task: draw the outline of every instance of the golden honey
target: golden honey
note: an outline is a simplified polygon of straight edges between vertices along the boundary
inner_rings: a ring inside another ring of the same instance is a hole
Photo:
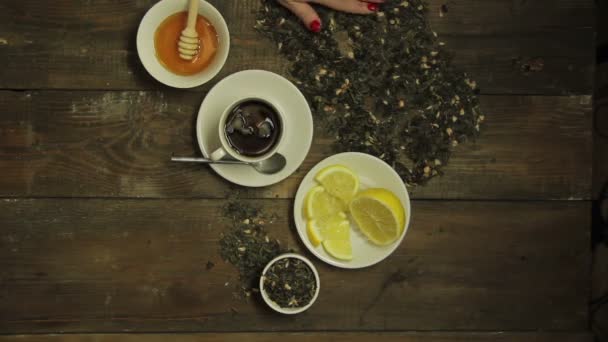
[[[155,47],[157,59],[168,70],[173,73],[180,75],[192,75],[201,72],[211,63],[217,52],[219,43],[219,39],[215,28],[204,16],[198,15],[196,26],[196,30],[199,36],[200,46],[198,55],[193,60],[185,60],[179,57],[178,44],[182,31],[186,27],[187,17],[187,12],[181,12],[170,16],[163,21],[155,32]]]

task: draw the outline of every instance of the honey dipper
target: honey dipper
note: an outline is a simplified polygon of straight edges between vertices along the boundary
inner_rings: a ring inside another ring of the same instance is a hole
[[[200,47],[200,42],[196,26],[198,16],[198,12],[199,0],[189,0],[189,4],[187,24],[185,29],[181,33],[180,39],[178,43],[178,49],[179,55],[182,59],[186,60],[190,60],[194,59],[197,55],[199,51]]]

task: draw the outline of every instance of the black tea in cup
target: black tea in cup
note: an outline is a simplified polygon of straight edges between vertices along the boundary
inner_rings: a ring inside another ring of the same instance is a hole
[[[231,110],[226,119],[224,130],[226,139],[232,148],[239,154],[249,157],[259,157],[264,155],[271,151],[279,141],[282,131],[282,124],[279,114],[275,108],[263,101],[255,99],[250,99],[239,103]]]

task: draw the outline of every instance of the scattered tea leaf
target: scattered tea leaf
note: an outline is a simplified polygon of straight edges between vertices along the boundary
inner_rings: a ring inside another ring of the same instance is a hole
[[[533,72],[541,72],[544,68],[544,59],[537,57],[524,59],[520,58],[516,58],[512,60],[513,65],[521,70],[525,74]]]
[[[293,258],[284,258],[274,263],[267,271],[264,275],[264,290],[267,294],[269,298],[283,308],[296,308],[306,306],[312,299],[316,291],[316,279],[314,273],[306,263],[299,259]]]
[[[268,217],[260,209],[232,198],[223,209],[223,215],[229,222],[230,228],[222,236],[220,240],[220,254],[223,260],[238,268],[240,284],[240,295],[247,297],[252,289],[257,289],[263,268],[274,258],[286,251],[277,240],[268,236],[264,228],[265,223],[272,221],[272,217]]]
[[[321,7],[317,8],[325,29],[316,35],[307,31],[292,14],[273,0],[262,0],[262,6],[258,14],[256,29],[280,46],[280,51],[291,63],[290,76],[307,97],[316,120],[334,140],[335,151],[357,151],[372,154],[382,159],[394,168],[408,185],[422,184],[441,173],[453,151],[459,144],[477,137],[484,118],[479,109],[476,82],[452,66],[450,56],[429,25],[426,17],[427,5],[421,0],[390,1],[382,4],[381,11],[374,15],[360,16],[338,12]]]

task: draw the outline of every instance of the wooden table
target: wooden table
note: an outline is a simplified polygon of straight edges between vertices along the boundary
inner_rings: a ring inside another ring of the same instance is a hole
[[[0,335],[0,341],[77,342],[196,341],[205,340],[306,341],[314,337],[343,341],[394,340],[416,342],[441,341],[530,341],[589,342],[588,323],[592,159],[591,102],[594,62],[593,0],[431,0],[429,20],[456,56],[455,63],[479,82],[486,123],[479,141],[457,147],[445,176],[413,191],[413,222],[404,244],[387,260],[373,268],[345,272],[316,261],[324,284],[318,302],[308,312],[293,318],[275,315],[256,300],[246,302],[232,298],[237,272],[218,257],[218,238],[226,227],[219,218],[228,193],[238,190],[205,167],[169,164],[170,154],[195,154],[193,125],[199,105],[210,85],[194,91],[171,90],[154,81],[140,65],[135,49],[135,34],[139,21],[154,0],[39,1],[33,0],[1,0],[0,5],[0,219]],[[231,55],[220,77],[245,69],[259,68],[285,74],[287,63],[279,57],[274,46],[252,30],[257,0],[210,1],[225,15],[233,36]],[[246,201],[259,204],[280,217],[268,230],[297,250],[305,249],[297,239],[289,213],[296,186],[313,165],[330,154],[329,141],[319,130],[308,158],[298,172],[280,184],[267,189],[239,189]],[[538,57],[545,63],[541,71],[526,71],[525,64]],[[440,6],[447,3],[450,12],[440,18]],[[209,271],[205,267],[208,260],[217,265]]]

